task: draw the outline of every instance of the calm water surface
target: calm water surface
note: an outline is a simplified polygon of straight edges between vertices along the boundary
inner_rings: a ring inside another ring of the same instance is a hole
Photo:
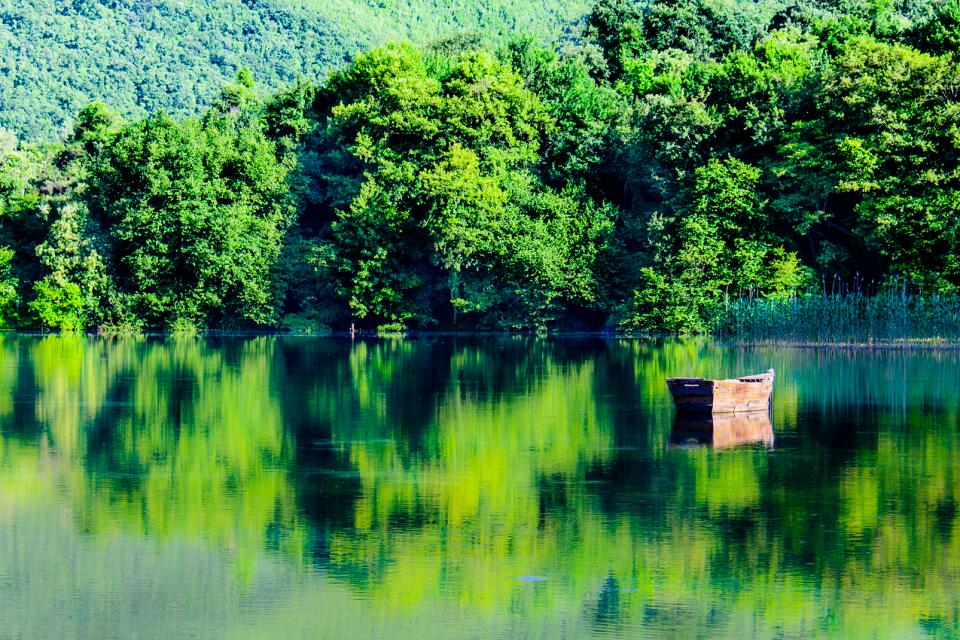
[[[672,342],[437,338],[403,341],[271,338],[189,340],[4,337],[0,343],[0,638],[315,638],[956,637],[960,618],[960,352],[835,351],[725,347],[706,341]],[[771,423],[719,425],[713,441],[675,421],[664,378],[670,375],[724,376],[774,368],[778,373]]]

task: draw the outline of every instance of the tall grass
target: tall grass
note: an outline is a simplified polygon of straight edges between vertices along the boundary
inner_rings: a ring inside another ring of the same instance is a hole
[[[746,340],[838,344],[938,342],[960,343],[960,296],[953,294],[926,294],[919,288],[913,289],[904,278],[889,282],[872,293],[863,291],[861,287],[837,287],[833,290],[782,299],[766,298],[745,298],[730,300],[719,309],[713,324],[714,334]]]

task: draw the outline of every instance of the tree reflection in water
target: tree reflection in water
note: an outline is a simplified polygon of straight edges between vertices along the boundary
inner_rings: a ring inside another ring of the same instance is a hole
[[[838,352],[718,347],[702,341],[661,342],[533,339],[372,341],[261,338],[189,340],[6,337],[0,343],[0,612],[17,637],[43,628],[57,635],[83,635],[82,623],[114,611],[102,634],[137,630],[222,636],[240,627],[269,634],[365,635],[378,629],[397,637],[489,630],[489,635],[527,635],[534,629],[587,634],[600,630],[618,636],[710,630],[717,635],[906,634],[953,627],[959,608],[955,577],[960,570],[956,512],[960,493],[956,353]],[[770,366],[781,372],[772,416],[715,420],[708,431],[712,447],[676,448],[670,443],[689,440],[690,425],[675,421],[663,378],[678,373],[719,377]],[[317,615],[289,615],[305,608]]]

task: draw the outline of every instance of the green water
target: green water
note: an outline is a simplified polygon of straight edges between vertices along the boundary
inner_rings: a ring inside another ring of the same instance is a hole
[[[405,341],[261,338],[193,340],[5,337],[0,342],[0,638],[379,638],[892,637],[956,637],[960,619],[960,353],[732,348],[701,341],[660,343],[636,341],[435,338]],[[717,450],[673,434],[673,409],[663,379],[670,375],[728,376],[771,368],[778,373],[772,417],[774,441]]]

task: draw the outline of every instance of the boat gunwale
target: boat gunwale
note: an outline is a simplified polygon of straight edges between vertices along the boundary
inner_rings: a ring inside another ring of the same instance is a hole
[[[745,383],[750,384],[772,382],[775,380],[775,373],[773,369],[769,369],[768,371],[760,374],[749,375],[737,378],[720,379],[692,378],[681,377],[667,378],[666,382],[671,385],[681,384],[698,385],[708,383],[714,385],[718,383]]]

